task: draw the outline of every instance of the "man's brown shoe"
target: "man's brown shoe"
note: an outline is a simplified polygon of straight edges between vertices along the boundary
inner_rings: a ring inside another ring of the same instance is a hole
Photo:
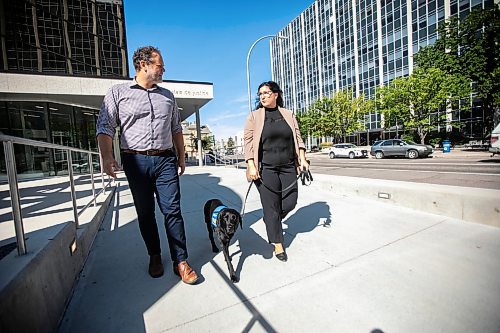
[[[187,262],[188,261],[183,261],[176,265],[174,263],[174,273],[179,276],[180,276],[183,282],[189,284],[194,284],[198,281],[198,277],[195,271],[191,268]]]
[[[151,277],[156,278],[161,277],[164,273],[164,269],[161,258],[161,255],[157,254],[155,255],[151,255],[150,258],[149,266],[149,270],[148,270]]]

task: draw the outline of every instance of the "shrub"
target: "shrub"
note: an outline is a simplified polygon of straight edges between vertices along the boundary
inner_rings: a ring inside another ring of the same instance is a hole
[[[321,149],[331,147],[333,146],[333,142],[322,142],[321,144],[320,142],[320,147]]]
[[[429,140],[429,143],[434,147],[438,147],[440,146],[441,138],[437,137],[435,138],[433,138]]]

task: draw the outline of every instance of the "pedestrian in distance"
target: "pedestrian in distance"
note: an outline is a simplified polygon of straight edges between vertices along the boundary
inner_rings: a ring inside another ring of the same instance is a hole
[[[245,159],[247,163],[247,177],[249,181],[254,181],[259,192],[263,210],[263,217],[269,243],[273,244],[275,255],[279,260],[284,261],[288,259],[283,243],[283,236],[282,221],[290,211],[294,209],[297,203],[298,193],[297,176],[301,169],[309,170],[309,165],[306,159],[304,143],[301,136],[296,118],[292,112],[284,108],[282,91],[276,82],[268,81],[259,85],[258,90],[259,102],[256,110],[250,113],[247,118],[244,129],[244,141]]]
[[[132,81],[112,86],[103,100],[97,123],[97,137],[102,157],[104,171],[112,177],[116,178],[116,172],[120,168],[112,153],[112,142],[117,126],[121,129],[120,145],[123,168],[129,184],[137,214],[140,231],[150,257],[148,273],[154,278],[161,277],[164,271],[161,255],[160,239],[155,214],[155,198],[164,217],[164,222],[174,273],[180,276],[183,282],[190,284],[196,283],[198,277],[187,261],[188,255],[184,223],[181,212],[179,176],[185,172],[185,156],[180,114],[173,93],[167,89],[159,86],[165,69],[162,55],[157,48],[151,46],[139,47],[134,53],[133,62],[136,72],[135,77]]]

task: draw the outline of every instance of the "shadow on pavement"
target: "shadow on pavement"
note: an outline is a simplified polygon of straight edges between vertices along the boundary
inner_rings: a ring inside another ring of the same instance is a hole
[[[289,216],[283,223],[288,226],[285,230],[285,235],[290,236],[285,238],[285,248],[289,248],[298,234],[310,232],[318,226],[327,227],[331,226],[331,214],[329,205],[325,202],[315,202],[304,207],[299,208],[296,212]]]
[[[240,196],[229,188],[220,184],[220,178],[212,176],[208,173],[185,175],[181,176],[181,206],[184,218],[189,256],[189,262],[200,276],[199,286],[185,286],[172,271],[172,264],[169,254],[162,214],[156,206],[156,215],[162,246],[162,258],[166,273],[161,278],[153,279],[148,274],[148,255],[139,231],[135,209],[126,183],[117,188],[114,202],[108,211],[96,239],[87,263],[82,272],[80,280],[60,328],[59,332],[88,332],[98,327],[103,331],[138,332],[155,331],[158,327],[149,327],[151,322],[172,328],[184,320],[171,311],[162,312],[160,321],[151,320],[150,316],[157,317],[156,310],[169,305],[168,301],[174,301],[178,306],[183,307],[196,298],[197,288],[207,288],[218,281],[205,281],[201,270],[214,269],[232,291],[253,315],[246,326],[249,331],[257,322],[269,332],[275,332],[273,328],[236,284],[231,282],[225,265],[219,265],[220,258],[214,259],[218,255],[222,256],[222,252],[216,253],[212,252],[203,216],[203,205],[208,199],[217,198],[238,211],[242,204]],[[259,255],[267,259],[272,258],[272,247],[250,227],[261,218],[263,212],[259,209],[245,214],[243,229],[239,229],[232,241],[233,245],[238,240],[239,250],[230,255],[240,254],[238,262],[232,262],[239,277],[247,257],[254,255]],[[175,293],[170,295],[174,287]]]
[[[49,209],[50,208],[65,204],[71,201],[70,187],[69,180],[62,176],[60,179],[55,179],[58,183],[22,188],[19,189],[20,198],[22,209],[23,218],[38,217],[47,216],[51,214],[72,211],[71,204],[67,208]],[[88,197],[91,201],[92,191],[91,189],[82,190],[77,187],[87,185],[91,183],[90,175],[75,177],[75,190],[77,199]],[[11,208],[10,194],[7,186],[5,187],[8,189],[0,191],[0,209]],[[0,214],[0,222],[12,221],[12,215],[10,211],[7,213]],[[96,194],[101,188],[101,182],[95,181]],[[85,203],[77,206],[78,210],[84,207]]]

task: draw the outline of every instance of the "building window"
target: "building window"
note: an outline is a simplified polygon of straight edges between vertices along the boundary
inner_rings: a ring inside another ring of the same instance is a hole
[[[56,73],[79,75],[122,77],[128,77],[128,71],[124,21],[118,17],[118,10],[123,12],[123,7],[116,1],[107,3],[98,1],[76,0],[68,1],[67,10],[63,6],[62,1],[56,0],[32,1],[20,0],[16,1],[2,1],[4,9],[0,20],[5,21],[5,43],[0,43],[0,53],[3,58],[6,54],[6,61],[0,62],[0,70],[13,71]],[[94,25],[98,26],[97,35],[93,33]],[[119,13],[122,18],[124,13]]]

